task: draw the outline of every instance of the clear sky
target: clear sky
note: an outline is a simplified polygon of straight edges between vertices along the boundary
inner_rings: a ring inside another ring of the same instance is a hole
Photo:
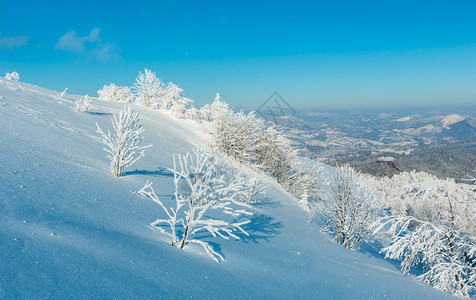
[[[105,84],[131,85],[139,71],[147,67],[164,80],[174,82],[184,89],[185,95],[201,105],[213,101],[216,91],[234,107],[255,108],[276,91],[294,108],[336,108],[454,106],[476,105],[476,1],[470,1],[295,1],[69,1],[40,1],[0,0],[0,75],[15,70],[20,73],[22,81],[58,90],[68,87],[71,93],[96,95],[96,91]]]

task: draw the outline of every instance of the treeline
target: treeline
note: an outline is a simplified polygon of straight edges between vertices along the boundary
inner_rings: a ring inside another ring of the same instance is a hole
[[[458,182],[462,182],[474,173],[476,169],[476,148],[470,148],[464,149],[442,150],[419,153],[413,153],[409,155],[400,155],[396,156],[394,161],[390,162],[379,161],[377,156],[372,155],[361,157],[357,159],[346,159],[335,162],[329,162],[330,165],[336,165],[344,163],[348,163],[357,170],[363,173],[379,177],[390,177],[399,173],[415,171],[428,173],[433,175],[440,179],[453,178]]]

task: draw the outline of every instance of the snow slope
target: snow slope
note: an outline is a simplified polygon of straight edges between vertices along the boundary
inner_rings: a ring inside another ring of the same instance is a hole
[[[442,122],[444,127],[446,128],[449,126],[462,121],[466,119],[466,118],[460,115],[456,114],[453,114],[446,116],[440,121]]]
[[[172,154],[191,150],[193,146],[205,143],[206,138],[197,124],[191,121],[178,120],[165,113],[136,107],[145,129],[145,144],[154,144],[124,178],[115,178],[109,174],[109,165],[95,129],[95,121],[103,128],[111,128],[111,114],[117,113],[123,105],[93,100],[92,113],[78,113],[73,110],[75,96],[65,95],[64,99],[59,99],[56,92],[0,78],[0,298],[129,298],[251,298],[302,299],[341,298],[430,298],[440,299],[452,297],[401,274],[395,264],[384,260],[372,251],[350,251],[335,244],[315,225],[307,226],[305,214],[287,193],[271,180],[266,199],[255,206],[252,222],[246,229],[251,235],[238,240],[213,239],[205,234],[202,238],[211,242],[226,260],[218,264],[203,253],[202,248],[191,246],[183,250],[170,246],[167,238],[148,224],[163,214],[160,208],[152,201],[133,195],[148,179],[152,180],[157,193],[165,203],[170,201],[173,193],[172,174],[165,169],[171,166]]]

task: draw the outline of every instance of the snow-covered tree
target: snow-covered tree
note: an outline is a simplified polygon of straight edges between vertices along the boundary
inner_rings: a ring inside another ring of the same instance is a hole
[[[183,116],[186,119],[190,120],[199,121],[200,119],[200,111],[195,107],[193,106],[186,110]]]
[[[169,110],[177,117],[191,119],[195,120],[199,118],[199,114],[197,110],[193,105],[193,101],[183,96],[183,90],[175,84],[170,81],[167,85],[151,71],[146,68],[144,72],[139,74],[133,87],[136,98],[136,103],[156,109]]]
[[[296,151],[292,146],[289,140],[283,135],[276,132],[274,137],[271,137],[270,141],[270,145],[264,146],[269,150],[270,150],[265,158],[265,167],[271,174],[271,175],[277,179],[278,183],[285,184],[291,178],[293,165],[296,163],[297,159]]]
[[[262,118],[257,118],[253,111],[247,114],[242,111],[236,113],[222,100],[217,92],[215,100],[211,105],[205,105],[200,111],[200,119],[205,125],[206,131],[211,134],[211,144],[228,156],[242,163],[248,164],[254,168],[265,172],[271,175],[290,192],[297,197],[305,210],[311,213],[309,202],[316,201],[321,197],[322,179],[322,168],[316,164],[312,166],[304,164],[298,159],[296,151],[287,138],[273,127],[269,127]]]
[[[6,74],[5,78],[11,80],[18,81],[20,78],[19,73],[18,73],[15,71],[11,73],[6,73]]]
[[[467,184],[459,184],[450,179],[443,180],[424,172],[403,172],[390,178],[376,178],[369,176],[362,176],[366,184],[376,195],[380,196],[383,207],[390,209],[391,213],[396,216],[412,216],[420,220],[430,222],[434,224],[449,224],[453,213],[459,221],[461,227],[457,229],[476,237],[476,193],[469,188]]]
[[[304,158],[296,159],[296,163],[293,165],[291,173],[285,184],[286,189],[297,198],[302,208],[307,212],[311,220],[317,209],[317,203],[323,200],[324,198],[323,186],[327,185],[326,176],[322,163]]]
[[[268,165],[270,165],[270,161],[272,157],[272,153],[274,152],[276,144],[276,138],[279,134],[274,127],[266,127],[262,130],[262,134],[261,140],[262,140],[259,146],[257,147],[255,157],[255,163],[259,169],[267,171]]]
[[[108,147],[103,149],[108,153],[107,156],[110,160],[110,169],[113,175],[117,177],[122,177],[124,173],[124,169],[134,164],[139,159],[145,155],[145,149],[153,145],[141,146],[140,145],[144,138],[141,134],[145,131],[139,121],[139,115],[133,111],[132,107],[130,104],[121,110],[118,118],[114,115],[112,120],[113,128],[113,135],[108,129],[107,134],[96,124],[98,133],[101,134],[102,138],[101,142]]]
[[[401,260],[402,272],[407,274],[414,267],[421,269],[422,273],[417,278],[441,290],[447,291],[460,296],[468,296],[470,292],[476,288],[476,254],[476,195],[466,184],[458,184],[449,179],[443,180],[423,172],[404,172],[389,178],[378,179],[364,175],[365,182],[381,197],[384,207],[389,208],[391,215],[385,217],[374,223],[375,233],[385,231],[390,237],[391,244],[382,250],[388,258]]]
[[[180,118],[195,119],[194,112],[193,101],[185,97],[180,97],[182,98],[175,99],[170,108],[171,112],[175,115],[173,116]]]
[[[226,220],[227,218],[238,219],[245,215],[253,215],[243,208],[243,204],[240,200],[249,187],[240,178],[228,178],[227,170],[223,168],[218,156],[211,153],[205,149],[197,148],[191,153],[174,155],[174,168],[169,170],[174,173],[175,197],[175,207],[170,207],[162,202],[156,194],[150,181],[137,194],[151,199],[159,205],[166,215],[166,219],[159,219],[150,224],[171,237],[171,244],[176,247],[183,248],[189,244],[196,244],[201,245],[207,254],[217,262],[224,259],[210,244],[203,240],[193,237],[200,232],[208,232],[214,237],[218,236],[227,239],[231,238],[240,239],[236,232],[248,235],[248,233],[241,227],[251,221],[249,220],[239,222]],[[168,230],[163,229],[163,225],[167,226]],[[183,230],[176,230],[180,226]],[[213,214],[212,218],[208,213]]]
[[[85,96],[75,100],[75,110],[78,112],[87,112],[91,110],[91,101],[92,99],[87,96],[89,95],[85,95]]]
[[[374,224],[375,234],[385,228],[391,239],[391,244],[381,251],[386,254],[386,258],[401,260],[402,272],[407,274],[414,266],[422,268],[423,273],[416,278],[438,289],[452,293],[458,296],[469,296],[470,292],[476,290],[476,246],[469,236],[458,230],[456,217],[452,212],[454,220],[447,224],[436,224],[418,219],[412,216],[390,216],[383,218]]]
[[[218,93],[214,102],[210,105],[204,106],[201,110],[202,121],[206,122],[207,131],[212,134],[212,145],[240,162],[246,162],[252,164],[274,176],[280,183],[284,182],[290,171],[296,157],[296,153],[293,149],[288,139],[274,129],[270,129],[261,118],[257,118],[253,112],[246,114],[242,111],[235,113],[228,106],[223,100],[222,102]]]
[[[330,184],[330,195],[322,203],[322,213],[326,223],[324,230],[332,232],[335,236],[335,241],[339,244],[347,248],[352,248],[361,240],[371,233],[370,226],[377,218],[380,212],[380,207],[373,194],[361,185],[358,174],[350,165],[345,165],[337,168],[336,173],[331,177]]]
[[[182,89],[175,84],[171,82],[169,82],[166,86],[163,93],[162,105],[161,109],[171,109],[175,102],[180,101],[183,97],[183,89]]]
[[[203,106],[200,110],[200,119],[203,121],[208,121],[210,122],[224,115],[228,114],[231,110],[228,105],[228,104],[222,101],[219,93],[217,93],[214,102],[211,104],[207,104]]]
[[[245,162],[245,161],[253,163],[256,159],[256,154],[262,142],[262,133],[265,127],[264,120],[255,116],[254,111],[247,114],[241,111],[232,115],[232,119],[231,134],[231,140],[230,155],[235,159],[241,162]]]
[[[133,87],[134,93],[136,97],[135,102],[139,104],[153,108],[163,108],[163,102],[165,91],[165,86],[163,82],[155,74],[155,73],[145,68],[144,73],[140,72]]]
[[[212,137],[212,145],[220,150],[227,155],[231,157],[231,148],[232,144],[231,137],[233,125],[233,112],[226,103],[220,101],[218,96],[215,101],[210,105],[205,105],[201,110],[201,114],[204,121],[209,123],[205,124],[206,131],[210,133]]]
[[[128,103],[133,102],[134,98],[134,96],[129,87],[122,86],[116,86],[116,85],[112,83],[109,85],[104,85],[102,90],[98,90],[99,99],[107,101],[120,102],[124,102]]]

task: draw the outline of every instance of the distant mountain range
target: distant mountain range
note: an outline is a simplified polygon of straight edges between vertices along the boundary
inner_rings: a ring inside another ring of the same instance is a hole
[[[399,172],[413,170],[426,171],[443,178],[450,177],[460,180],[476,172],[476,108],[461,110],[440,109],[390,112],[330,112],[300,111],[296,115],[281,117],[275,125],[287,135],[300,150],[302,155],[332,164],[347,162],[364,172],[371,173],[375,175],[392,175]]]

